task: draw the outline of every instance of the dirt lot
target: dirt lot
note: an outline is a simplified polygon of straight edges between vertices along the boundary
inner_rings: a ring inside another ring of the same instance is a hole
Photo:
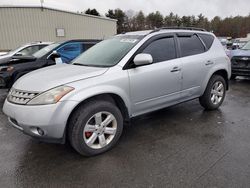
[[[222,107],[217,111],[204,111],[196,100],[142,116],[133,120],[131,126],[126,127],[120,142],[113,150],[102,155],[90,158],[81,157],[72,149],[68,146],[41,143],[23,134],[9,125],[6,116],[0,111],[0,187],[107,187],[228,187],[249,187],[250,183],[250,80],[239,80],[231,82],[231,88]],[[6,91],[0,91],[0,99],[1,107],[6,96]]]

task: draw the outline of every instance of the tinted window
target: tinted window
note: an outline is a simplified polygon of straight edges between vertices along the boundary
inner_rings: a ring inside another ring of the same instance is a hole
[[[155,63],[170,60],[176,58],[176,52],[175,47],[174,38],[170,37],[172,38],[164,38],[154,41],[145,48],[142,53],[144,53],[151,54],[153,58],[153,62]]]
[[[57,53],[60,54],[61,58],[63,62],[64,63],[68,63],[74,59],[81,54],[82,48],[81,50],[82,46],[81,43],[69,43],[71,44],[67,44],[57,50]]]
[[[213,43],[214,39],[215,38],[211,35],[205,34],[199,34],[200,37],[208,49],[210,49]]]
[[[180,45],[182,57],[194,55],[199,54],[205,52],[205,48],[201,41],[200,40],[196,35],[191,35],[193,36],[180,36],[179,38],[178,36]]]

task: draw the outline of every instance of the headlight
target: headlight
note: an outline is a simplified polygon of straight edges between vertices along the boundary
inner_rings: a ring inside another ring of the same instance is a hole
[[[58,102],[61,98],[73,90],[75,89],[73,87],[65,86],[60,86],[56,88],[54,88],[52,89],[40,94],[27,103],[29,105],[39,105],[54,104]]]

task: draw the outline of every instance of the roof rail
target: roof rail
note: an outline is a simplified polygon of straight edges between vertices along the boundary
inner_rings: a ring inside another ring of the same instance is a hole
[[[186,30],[201,31],[206,31],[206,30],[202,28],[190,27],[182,27],[175,26],[171,27],[163,27],[154,29],[151,33],[157,32],[161,30],[168,30],[166,29],[172,30],[170,29],[176,30],[174,29],[179,30]]]

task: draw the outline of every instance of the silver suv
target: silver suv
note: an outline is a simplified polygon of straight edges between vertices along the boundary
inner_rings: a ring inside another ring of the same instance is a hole
[[[38,70],[21,77],[14,85],[8,95],[3,108],[4,113],[8,116],[9,122],[18,129],[31,136],[44,141],[64,143],[67,139],[76,151],[85,156],[97,155],[111,149],[118,141],[122,133],[124,123],[129,122],[130,118],[196,98],[199,98],[201,105],[208,110],[217,109],[223,102],[228,85],[228,80],[231,76],[230,61],[218,39],[211,33],[196,29],[177,29],[164,28],[151,31],[134,32],[118,35],[99,43],[82,54],[70,64],[57,65]]]

